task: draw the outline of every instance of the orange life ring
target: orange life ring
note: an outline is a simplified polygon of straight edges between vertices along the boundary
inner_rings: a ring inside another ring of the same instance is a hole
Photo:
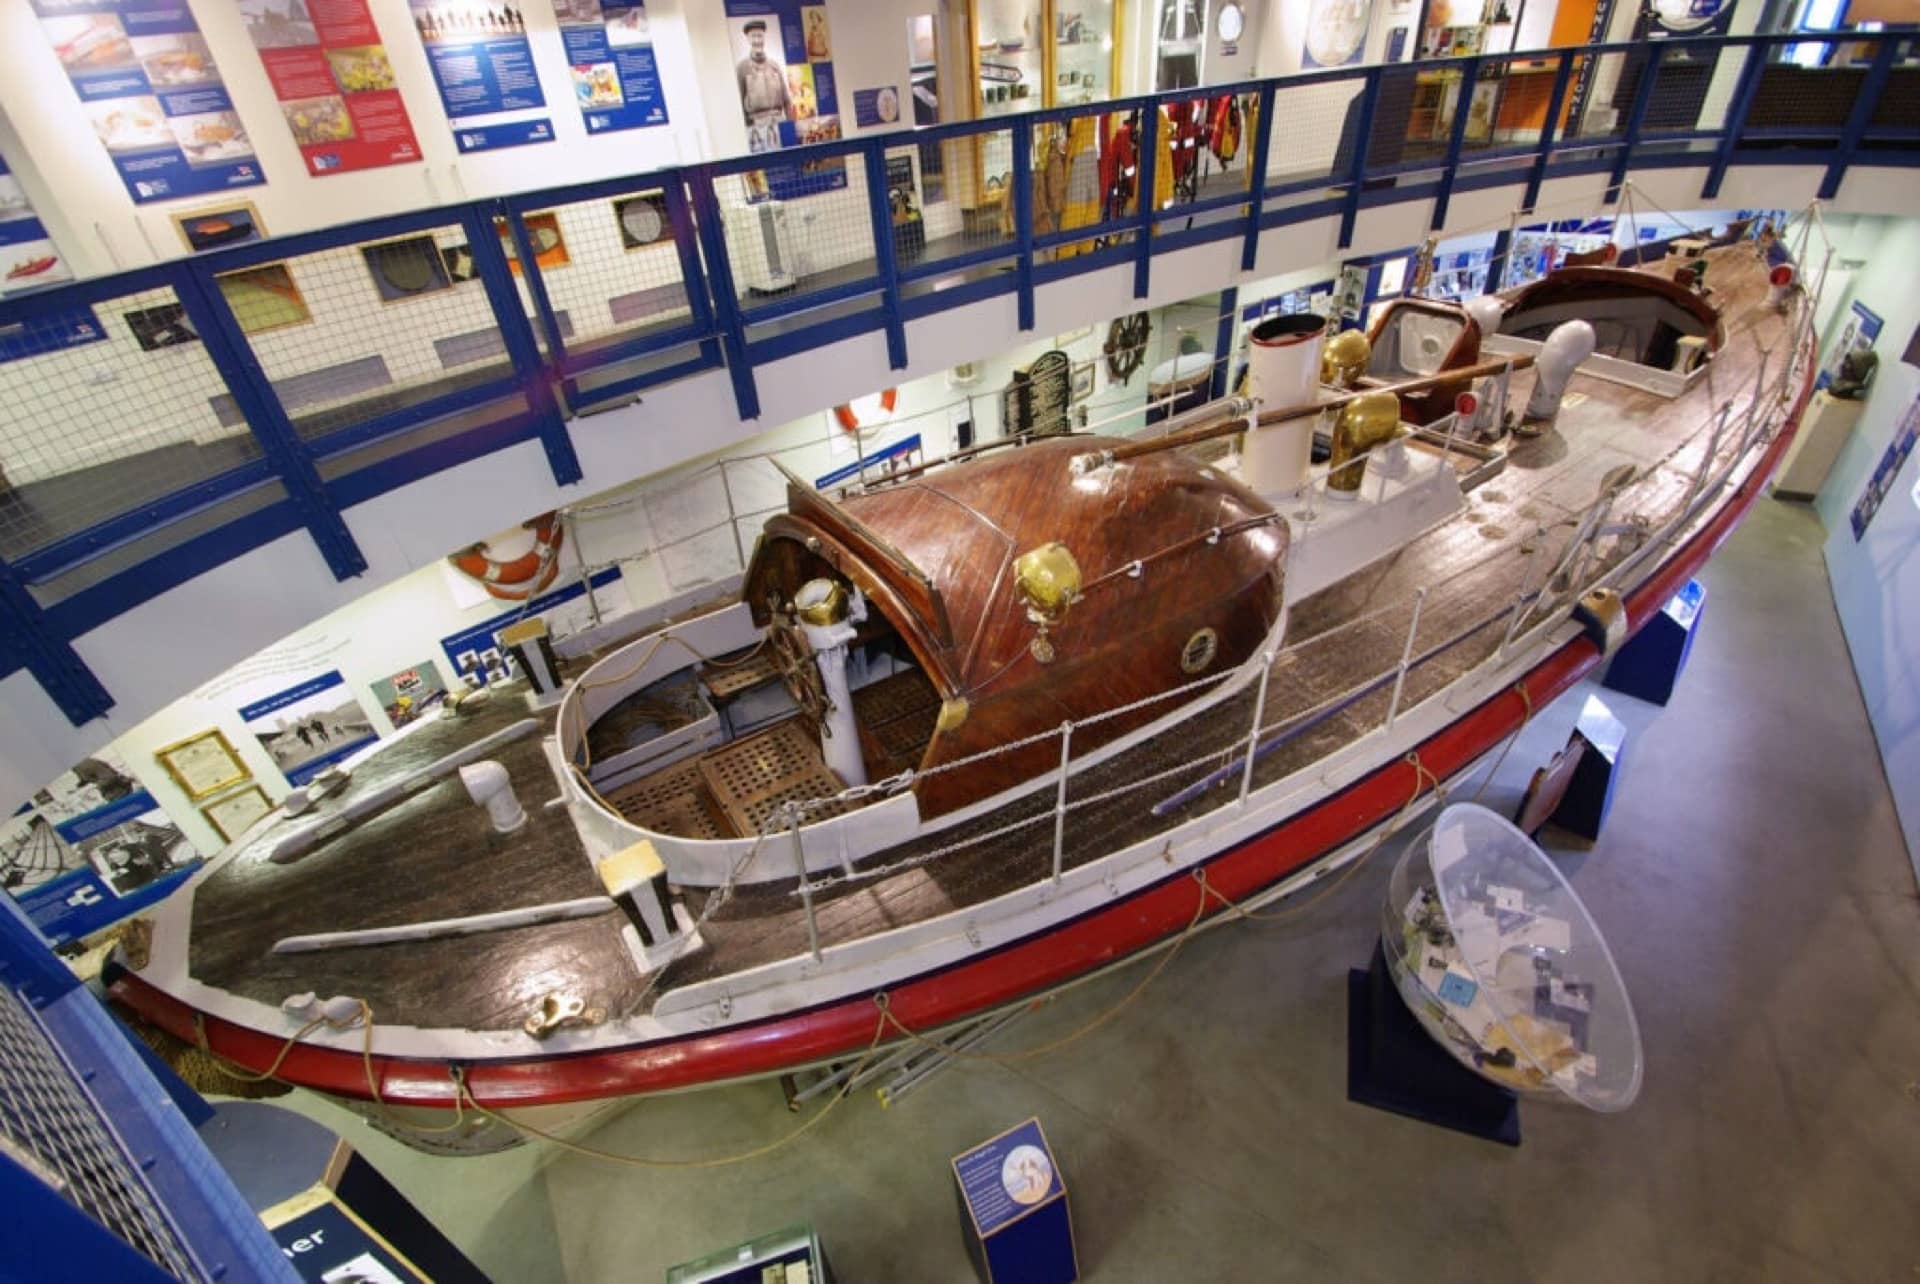
[[[483,586],[490,595],[503,600],[520,601],[546,589],[559,575],[558,553],[564,538],[564,528],[555,511],[522,524],[535,532],[535,544],[526,554],[504,561],[491,558],[486,543],[477,543],[448,559],[454,567]]]
[[[834,407],[834,415],[843,430],[851,434],[858,434],[862,429],[878,426],[874,424],[861,425],[851,403],[842,403]],[[891,418],[895,409],[897,398],[897,388],[890,388],[883,389],[879,395],[879,405],[885,416],[881,422]]]

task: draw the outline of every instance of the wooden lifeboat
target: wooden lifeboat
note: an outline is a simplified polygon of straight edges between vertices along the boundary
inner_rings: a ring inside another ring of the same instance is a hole
[[[790,476],[789,511],[769,520],[757,546],[742,590],[759,626],[773,626],[808,581],[827,576],[858,588],[882,619],[868,626],[896,631],[940,699],[940,715],[919,766],[923,773],[982,753],[989,756],[917,779],[913,787],[924,818],[956,810],[1058,766],[1058,739],[1001,753],[989,752],[1074,720],[1073,753],[1085,754],[1177,707],[1178,699],[1150,700],[1243,663],[1259,649],[1281,614],[1288,532],[1273,508],[1230,477],[1179,452],[1157,453],[1087,471],[1076,470],[1074,460],[1117,444],[1101,437],[1049,439],[982,456],[835,503]],[[1065,549],[1077,580],[1050,609],[1023,574],[1023,555],[1056,545]]]

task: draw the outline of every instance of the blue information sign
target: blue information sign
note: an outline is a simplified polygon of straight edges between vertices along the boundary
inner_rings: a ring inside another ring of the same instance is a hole
[[[84,938],[163,898],[188,878],[199,863],[200,853],[114,754],[103,752],[82,762],[36,795],[35,801],[0,826],[0,881],[54,945]]]
[[[261,184],[265,180],[248,136],[189,8],[178,0],[33,0],[33,7],[80,100],[83,111],[137,204]]]
[[[493,5],[469,0],[410,0],[415,27],[423,45],[459,150],[465,153],[551,141],[555,135],[544,111],[546,104],[534,66],[521,10],[510,4]],[[542,112],[538,117],[498,118],[526,112]]]
[[[667,124],[668,115],[652,47],[649,24],[644,4],[609,3],[604,0],[556,0],[555,9],[579,107],[589,134]]]
[[[378,736],[361,705],[338,671],[332,671],[239,708],[239,715],[291,784],[302,785],[327,767],[373,742]]]
[[[994,1284],[1064,1284],[1077,1278],[1077,1264],[1064,1181],[1036,1118],[1030,1120],[954,1158],[952,1164],[963,1208],[969,1223],[967,1240],[970,1256]]]

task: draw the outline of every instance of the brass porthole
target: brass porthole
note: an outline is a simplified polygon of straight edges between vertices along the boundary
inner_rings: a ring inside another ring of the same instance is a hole
[[[1215,629],[1203,628],[1192,635],[1183,648],[1180,660],[1181,669],[1187,674],[1198,674],[1210,666],[1216,656],[1218,648],[1218,636]]]

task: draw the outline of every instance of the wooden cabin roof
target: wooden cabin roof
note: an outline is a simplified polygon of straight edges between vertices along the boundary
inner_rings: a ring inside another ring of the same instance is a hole
[[[1054,540],[1067,545],[1082,571],[1083,596],[1053,635],[1063,646],[1099,644],[1092,621],[1137,610],[1180,612],[1203,600],[1229,598],[1284,563],[1286,535],[1268,505],[1233,479],[1177,451],[1145,456],[1075,476],[1072,460],[1117,443],[1100,437],[1063,437],[1002,450],[829,506],[810,491],[793,495],[789,513],[767,523],[769,537],[819,543],[837,569],[863,585],[920,651],[944,697],[1001,689],[1032,661],[1026,652],[1034,631],[1015,590],[1012,562],[1023,552]],[[1138,560],[1152,567],[1137,580],[1126,576],[1124,568]],[[1230,531],[1214,546],[1205,541],[1215,527]]]

